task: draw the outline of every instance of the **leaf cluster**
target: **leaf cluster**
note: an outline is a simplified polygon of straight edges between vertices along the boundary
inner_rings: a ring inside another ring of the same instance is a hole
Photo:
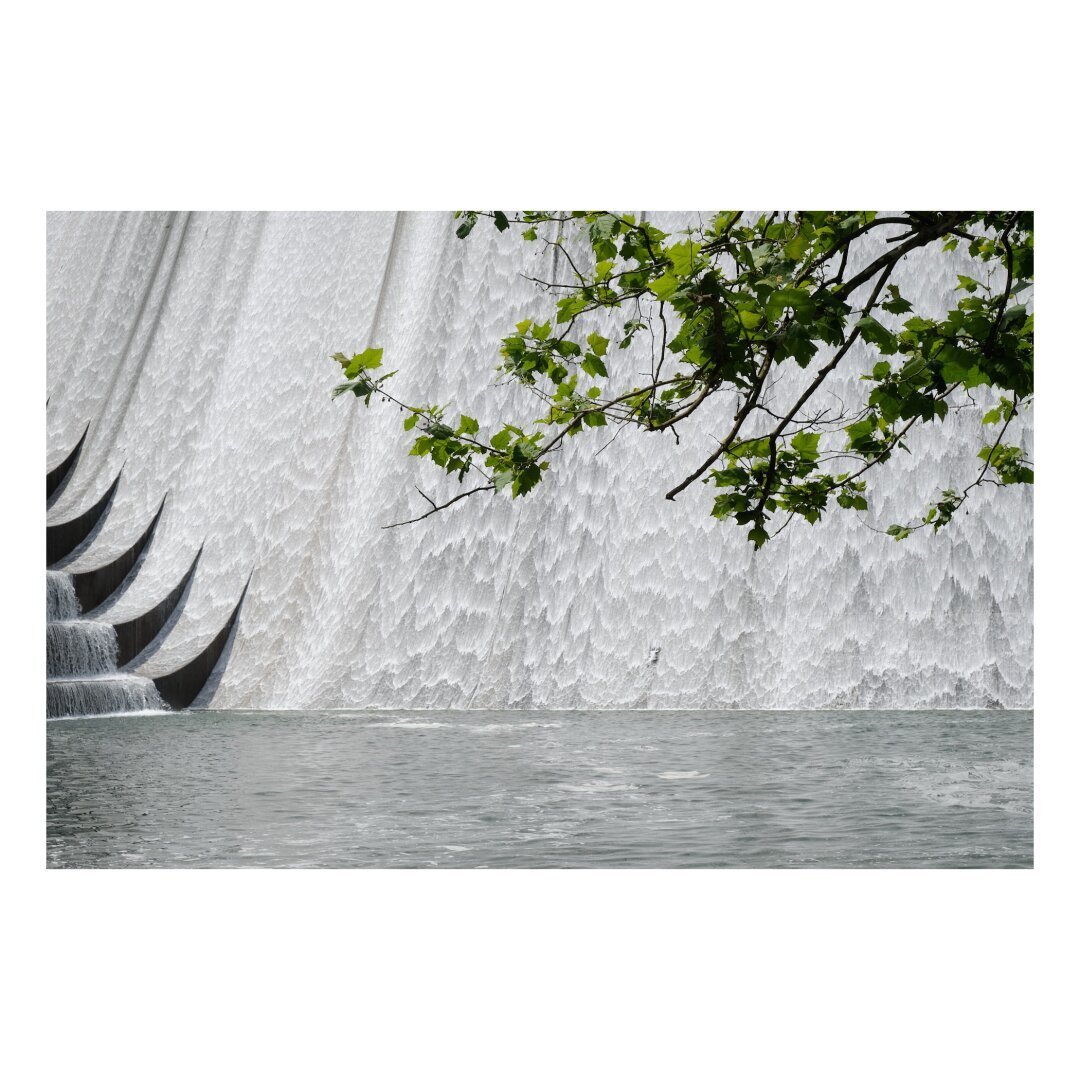
[[[484,424],[462,413],[455,425],[447,421],[448,407],[400,403],[385,389],[379,348],[349,358],[335,353],[349,382],[335,389],[369,400],[378,395],[406,410],[405,429],[418,429],[411,451],[461,481],[474,470],[486,483],[472,490],[525,496],[539,484],[564,439],[596,427],[627,427],[675,437],[706,400],[721,394],[730,404],[730,424],[705,462],[666,494],[672,499],[698,479],[716,486],[711,515],[744,528],[757,548],[797,517],[813,525],[830,507],[862,513],[870,508],[864,473],[887,462],[915,424],[943,422],[981,386],[997,390],[999,403],[982,417],[994,439],[976,451],[981,470],[967,489],[943,491],[922,521],[888,529],[899,540],[928,524],[936,531],[949,522],[975,486],[1033,482],[1032,465],[1018,448],[1002,443],[1003,430],[1033,398],[1033,219],[1031,213],[1002,211],[908,212],[891,218],[867,211],[795,211],[750,216],[725,210],[673,235],[630,212],[607,211],[458,211],[456,233],[463,240],[486,218],[499,234],[517,230],[522,241],[552,251],[561,276],[538,282],[547,310],[521,321],[502,339],[497,375],[528,388],[543,406],[538,414]],[[956,275],[956,300],[943,319],[919,312],[889,278],[911,253],[935,246],[943,257],[963,244],[974,272]],[[856,344],[865,360],[866,398],[837,408],[824,405],[834,373]],[[651,357],[648,378],[621,358],[639,341]],[[596,319],[621,312],[621,334],[609,339],[595,327]]]

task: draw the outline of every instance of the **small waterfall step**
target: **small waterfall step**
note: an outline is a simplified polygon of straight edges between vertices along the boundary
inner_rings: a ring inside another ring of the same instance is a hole
[[[47,674],[49,678],[73,678],[82,675],[100,675],[117,671],[117,638],[113,627],[106,623],[77,618],[68,620],[49,622],[46,630]]]
[[[165,706],[152,680],[144,677],[127,673],[113,672],[107,674],[66,678],[51,678],[47,680],[47,717],[52,718],[103,715],[123,713],[165,711]]]
[[[80,614],[80,606],[70,575],[60,571],[47,570],[47,587],[46,594],[47,622],[76,619]]]

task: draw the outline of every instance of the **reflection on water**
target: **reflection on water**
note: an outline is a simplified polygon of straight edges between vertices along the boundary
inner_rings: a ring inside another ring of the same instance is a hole
[[[1026,867],[1032,865],[1032,712],[651,712],[284,713],[207,712],[58,720],[48,724],[48,865],[56,867]]]

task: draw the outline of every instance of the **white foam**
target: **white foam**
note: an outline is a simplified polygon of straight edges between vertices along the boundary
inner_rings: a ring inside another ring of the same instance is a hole
[[[390,722],[374,722],[363,725],[368,728],[412,729],[421,730],[447,728],[454,726],[446,722],[428,721],[399,720]]]

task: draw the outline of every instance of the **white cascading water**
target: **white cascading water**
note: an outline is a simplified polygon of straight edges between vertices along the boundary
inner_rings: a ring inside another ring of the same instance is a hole
[[[116,671],[117,640],[115,632],[109,624],[82,619],[60,621],[48,624],[46,629],[47,663],[48,675],[54,677],[76,677],[80,675],[100,675]]]
[[[219,708],[466,707],[639,708],[1027,707],[1032,701],[1032,504],[1030,488],[979,490],[951,527],[934,537],[927,529],[900,543],[867,529],[857,514],[834,511],[813,527],[797,522],[755,555],[740,529],[710,519],[711,495],[697,484],[669,503],[663,493],[695,468],[714,444],[708,415],[674,441],[627,432],[598,454],[611,432],[596,430],[571,441],[538,490],[523,500],[477,498],[413,526],[380,529],[425,509],[414,484],[439,497],[459,490],[427,463],[411,457],[397,410],[328,396],[341,371],[327,356],[380,345],[397,394],[406,400],[451,402],[486,424],[517,400],[519,418],[536,414],[512,389],[491,386],[500,340],[518,320],[551,307],[519,273],[549,274],[541,248],[479,226],[467,242],[456,240],[449,213],[58,213],[48,219],[48,467],[61,461],[91,421],[79,465],[48,517],[62,522],[90,506],[125,467],[112,509],[99,533],[63,569],[72,573],[101,565],[131,545],[169,491],[165,511],[136,581],[96,618],[128,620],[158,602],[181,579],[201,543],[205,548],[183,611],[138,670],[155,677],[192,658],[224,624],[252,570],[251,583],[228,661],[195,704]],[[870,475],[868,523],[880,527],[921,514],[939,488],[964,486],[974,476],[982,410],[973,408],[912,438],[910,449]],[[893,278],[917,308],[943,315],[965,256],[923,252]],[[855,348],[834,389],[851,394],[871,358]],[[615,359],[627,384],[648,364],[631,350]],[[678,216],[648,215],[666,228],[678,228]],[[101,659],[87,638],[87,664]]]
[[[162,709],[164,705],[152,681],[143,676],[117,671],[117,637],[111,624],[81,617],[80,606],[69,573],[47,570],[46,625],[47,678],[47,715],[51,717],[135,712]]]

